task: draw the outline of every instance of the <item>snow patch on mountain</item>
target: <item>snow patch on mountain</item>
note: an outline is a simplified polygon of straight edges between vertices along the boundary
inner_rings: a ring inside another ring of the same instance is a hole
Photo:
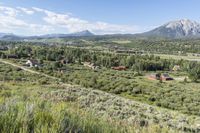
[[[168,28],[175,30],[178,29],[182,29],[182,32],[183,30],[185,36],[190,35],[196,35],[200,34],[200,24],[195,21],[192,21],[188,19],[184,19],[177,21],[173,21],[166,24],[165,27]]]

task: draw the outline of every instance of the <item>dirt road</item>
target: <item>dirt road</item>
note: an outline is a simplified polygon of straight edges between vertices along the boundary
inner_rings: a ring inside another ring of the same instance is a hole
[[[19,68],[23,70],[31,73],[40,75],[44,76],[48,78],[59,80],[61,80],[61,79],[51,76],[50,76],[46,74],[35,71],[30,69],[23,66],[18,65],[10,62],[6,60],[0,59],[0,62],[6,64]]]

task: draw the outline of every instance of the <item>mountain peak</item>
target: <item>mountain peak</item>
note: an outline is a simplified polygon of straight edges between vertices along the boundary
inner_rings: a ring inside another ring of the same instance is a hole
[[[146,33],[144,34],[150,36],[155,36],[171,38],[177,38],[194,37],[200,37],[200,24],[195,21],[192,21],[188,19],[182,19],[180,20],[172,21],[165,24],[153,30]]]
[[[171,29],[181,33],[182,35],[187,36],[199,35],[200,33],[200,24],[195,21],[192,21],[188,19],[184,19],[180,20],[168,23],[166,26],[166,28],[171,28]]]
[[[93,36],[94,34],[88,30],[83,30],[85,31],[75,32],[77,33],[73,33],[70,35],[81,36]]]
[[[186,28],[186,27],[189,28],[198,27],[199,25],[196,21],[192,21],[188,19],[180,19],[182,20],[172,21],[166,24],[166,27],[169,28],[183,27]]]

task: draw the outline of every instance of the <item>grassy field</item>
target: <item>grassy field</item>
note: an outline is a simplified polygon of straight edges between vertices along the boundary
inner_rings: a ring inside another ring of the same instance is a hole
[[[158,56],[164,59],[169,59],[182,60],[180,59],[191,61],[198,61],[199,62],[200,61],[200,57],[194,56],[188,56],[174,55],[160,54],[155,54],[153,55]]]
[[[11,128],[10,131],[23,132],[27,132],[27,130],[33,130],[47,132],[65,132],[64,130],[75,132],[137,132],[138,130],[141,132],[172,132],[170,128],[191,132],[198,130],[200,102],[199,93],[200,84],[190,81],[186,72],[180,71],[175,72],[169,71],[147,71],[138,72],[131,69],[124,71],[117,71],[103,67],[98,70],[93,70],[77,63],[65,64],[62,68],[66,68],[62,72],[58,69],[49,69],[53,62],[49,61],[45,61],[42,68],[32,68],[32,70],[38,72],[38,74],[31,74],[22,70],[18,67],[13,67],[0,63],[0,78],[2,89],[1,88],[2,98],[1,96],[2,108],[8,108],[3,106],[8,104],[9,110],[2,110],[2,118],[6,118],[1,122],[5,124],[7,119],[11,121],[16,121],[17,125],[8,122]],[[149,80],[147,75],[158,73],[156,72],[167,73],[176,80],[170,81]],[[19,112],[24,112],[24,114],[29,116],[25,106],[32,104],[34,108],[31,118],[23,118]],[[42,114],[41,119],[46,125],[37,125],[38,121],[33,121],[41,118],[35,117],[35,113],[41,110]],[[25,129],[18,123],[24,124],[23,121],[29,121],[29,119],[33,119],[30,124],[33,129],[29,129],[25,123]],[[136,121],[132,126],[125,121],[121,121],[122,118],[131,118]],[[71,87],[67,88],[60,85],[64,83],[66,84],[81,85],[73,90]],[[25,60],[24,61],[20,60],[7,60],[10,62],[14,62],[14,64],[23,65]],[[89,91],[80,88],[91,88],[103,91],[108,93],[98,92]],[[14,112],[15,116],[14,118],[7,118],[7,113],[10,109],[11,111],[8,117]],[[59,106],[64,106],[64,110],[54,110],[54,108],[59,108]],[[103,118],[95,115],[100,113],[104,112]],[[2,132],[5,132],[7,127],[2,125]],[[69,121],[67,126],[63,122],[66,118]],[[48,118],[43,118],[43,114],[46,114],[48,111]],[[95,114],[90,113],[90,109],[94,109]],[[131,99],[128,102],[120,99]],[[129,108],[130,104],[137,108]],[[54,114],[58,111],[58,119]],[[115,97],[111,98],[113,95],[109,95],[106,93],[114,94]],[[84,113],[83,118],[78,115]],[[60,118],[65,114],[67,114],[65,118]],[[108,97],[113,100],[104,100]],[[75,101],[80,98],[84,98],[80,101]],[[115,107],[112,105],[116,99]],[[56,79],[61,79],[59,83]],[[63,123],[65,127],[60,127]],[[163,128],[159,125],[164,125],[164,128]],[[121,131],[116,129],[120,127]],[[82,105],[80,109],[78,105]],[[77,114],[76,110],[80,110]],[[108,107],[105,110],[104,106]],[[117,117],[121,119],[114,119]],[[14,106],[15,103],[18,107]],[[134,101],[140,101],[138,103]],[[110,118],[112,122],[110,123]],[[15,131],[15,126],[17,127]]]
[[[112,41],[112,42],[120,44],[127,44],[132,42],[129,40],[115,40],[117,41]]]
[[[80,110],[76,106],[69,103],[63,102],[59,102],[55,103],[53,102],[49,102],[48,99],[44,99],[41,95],[47,91],[51,91],[51,87],[48,87],[23,83],[24,84],[14,83],[9,83],[1,84],[1,89],[0,93],[1,97],[0,106],[1,106],[0,115],[1,118],[0,123],[0,132],[4,133],[11,132],[9,133],[16,132],[43,132],[45,133],[50,132],[54,133],[55,132],[110,132],[123,132],[123,130],[126,130],[126,127],[118,129],[119,125],[113,123],[109,123],[105,120],[100,118],[96,118],[88,113]]]
[[[160,107],[167,108],[173,110],[179,111],[186,114],[192,115],[196,115],[200,116],[199,112],[200,106],[199,102],[200,100],[198,95],[200,86],[199,83],[192,82],[188,77],[187,73],[179,71],[175,72],[169,71],[161,71],[161,73],[167,73],[176,80],[159,82],[159,80],[149,80],[148,75],[157,73],[159,72],[145,72],[139,73],[131,70],[131,69],[124,71],[117,71],[110,69],[102,68],[96,71],[93,70],[82,65],[74,64],[67,64],[63,73],[58,70],[50,71],[49,69],[45,69],[45,66],[37,71],[48,74],[48,75],[59,78],[65,83],[83,86],[83,87],[96,89],[115,94],[131,99],[146,103]]]
[[[14,133],[12,132],[19,133],[36,132],[53,133],[57,132],[64,133],[62,132],[93,133],[119,133],[128,132],[132,133],[139,132],[159,132],[170,132],[175,131],[166,127],[162,128],[155,124],[147,126],[140,126],[140,124],[129,125],[129,124],[121,122],[118,119],[117,121],[109,117],[98,117],[94,114],[90,112],[80,108],[77,104],[72,102],[68,100],[60,100],[63,94],[55,99],[49,98],[45,94],[53,94],[52,92],[58,91],[63,92],[64,88],[53,80],[42,76],[29,73],[11,66],[0,63],[0,119],[0,133]]]

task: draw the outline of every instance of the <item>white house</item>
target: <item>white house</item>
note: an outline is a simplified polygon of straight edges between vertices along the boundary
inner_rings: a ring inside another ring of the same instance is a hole
[[[26,66],[27,65],[30,67],[39,67],[39,64],[37,60],[29,60],[26,62]]]

